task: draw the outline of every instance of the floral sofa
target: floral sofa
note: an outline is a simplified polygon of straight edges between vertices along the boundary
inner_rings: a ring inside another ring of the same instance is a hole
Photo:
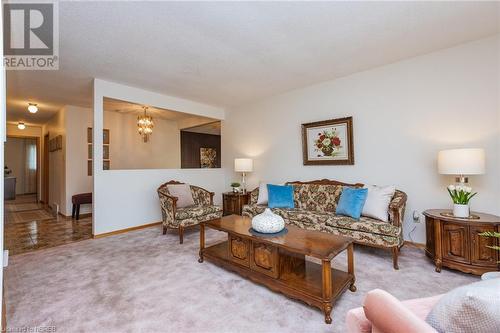
[[[272,208],[273,212],[283,217],[286,223],[310,230],[316,230],[353,238],[356,243],[375,247],[386,248],[392,251],[394,269],[398,269],[398,252],[403,243],[403,233],[402,228],[407,195],[397,189],[389,205],[389,223],[363,216],[358,220],[344,216],[336,215],[335,211],[343,186],[363,187],[363,184],[348,184],[330,180],[324,179],[307,182],[290,182],[286,184],[294,186],[294,197],[295,209]],[[249,204],[243,207],[242,215],[252,217],[263,212],[266,206],[257,205],[259,188],[251,191]]]
[[[169,181],[169,182],[162,184],[157,190],[160,201],[162,216],[163,234],[166,234],[168,228],[178,229],[180,241],[181,245],[183,242],[183,234],[184,228],[191,227],[197,225],[201,222],[210,220],[222,217],[222,211],[221,207],[213,205],[213,199],[214,193],[197,186],[190,185],[191,194],[196,205],[182,208],[177,207],[176,203],[179,198],[170,195],[167,185],[172,184],[183,184],[176,181]]]

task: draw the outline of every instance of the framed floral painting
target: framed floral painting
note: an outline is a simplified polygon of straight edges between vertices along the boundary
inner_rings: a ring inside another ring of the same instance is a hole
[[[302,124],[303,160],[303,165],[353,165],[354,161],[352,117],[342,118]]]

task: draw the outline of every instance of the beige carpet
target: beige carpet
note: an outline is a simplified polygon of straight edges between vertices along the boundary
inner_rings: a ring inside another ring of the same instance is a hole
[[[399,271],[393,271],[389,251],[357,247],[355,251],[355,268],[358,290],[355,294],[347,291],[333,307],[333,325],[326,325],[319,310],[289,299],[207,262],[201,264],[197,262],[198,232],[188,233],[183,246],[178,243],[178,236],[173,234],[162,236],[159,227],[155,227],[105,238],[84,241],[59,247],[11,257],[6,273],[7,322],[9,328],[28,326],[55,326],[58,332],[295,332],[345,332],[345,315],[348,310],[361,305],[364,294],[373,288],[383,288],[401,299],[429,296],[445,292],[457,286],[477,281],[477,277],[443,269],[442,273],[436,273],[432,264],[420,250],[406,247],[402,249]],[[210,231],[208,240],[221,239],[225,235]],[[337,259],[345,267],[345,255]]]

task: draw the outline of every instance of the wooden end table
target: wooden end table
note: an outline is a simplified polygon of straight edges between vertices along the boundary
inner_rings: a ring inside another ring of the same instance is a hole
[[[223,198],[223,214],[224,216],[233,214],[240,215],[242,214],[242,209],[244,205],[248,204],[249,200],[250,193],[248,192],[244,193],[226,192],[222,194]]]
[[[472,212],[473,219],[451,217],[450,210],[433,209],[427,210],[423,213],[426,218],[426,255],[434,261],[436,272],[441,272],[442,267],[446,267],[468,273],[480,275],[486,272],[500,270],[500,265],[497,263],[499,259],[499,252],[486,246],[498,245],[498,239],[490,237],[483,237],[478,234],[487,231],[492,231],[500,232],[500,217],[495,215]]]
[[[333,304],[347,288],[356,292],[354,270],[353,243],[351,239],[317,231],[311,231],[288,225],[288,232],[282,236],[272,237],[264,237],[254,236],[249,230],[251,226],[251,218],[233,215],[209,221],[200,223],[200,241],[199,260],[201,264],[206,259],[217,265],[237,273],[272,290],[321,309],[324,313],[325,323],[332,323],[331,313]],[[228,239],[209,246],[205,246],[205,227],[228,233]],[[343,271],[331,267],[331,260],[347,249],[348,271]],[[321,260],[321,265],[304,259],[306,255]]]

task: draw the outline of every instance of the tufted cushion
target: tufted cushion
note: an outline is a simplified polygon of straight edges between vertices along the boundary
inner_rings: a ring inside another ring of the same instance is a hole
[[[450,332],[457,333],[474,332],[493,333],[500,332],[500,278],[482,281],[457,288],[445,294],[433,308],[425,320],[439,332]]]
[[[190,218],[195,218],[214,213],[220,212],[222,211],[221,207],[212,205],[210,206],[196,206],[192,207],[178,208],[175,213],[175,219],[180,220],[182,220]]]

